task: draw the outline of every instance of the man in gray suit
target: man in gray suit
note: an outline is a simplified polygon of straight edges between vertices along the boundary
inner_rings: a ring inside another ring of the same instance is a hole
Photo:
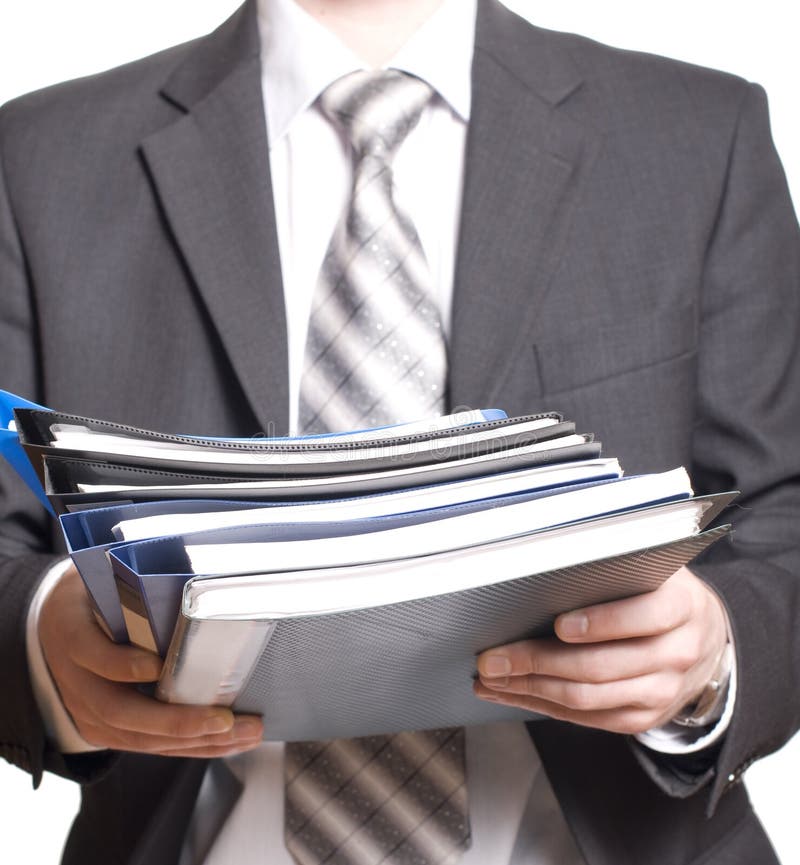
[[[597,432],[630,473],[688,466],[697,492],[742,489],[733,542],[716,547],[653,597],[560,621],[557,640],[521,645],[481,660],[480,695],[522,704],[557,719],[528,726],[582,861],[595,863],[765,862],[775,859],[739,782],[747,764],[782,745],[798,726],[797,543],[800,461],[795,443],[800,373],[797,333],[800,263],[797,225],[769,134],[763,93],[736,78],[532,28],[489,0],[477,6],[449,338],[449,397],[451,405],[499,405],[514,414],[555,409]],[[276,80],[261,60],[266,31],[251,1],[212,36],[98,77],[18,99],[0,113],[0,275],[3,285],[3,386],[61,409],[159,429],[239,436],[288,427],[291,401],[279,197],[284,186],[268,146],[262,89]],[[30,679],[23,627],[37,585],[63,553],[45,519],[4,476],[0,631],[9,704],[0,714],[2,754],[39,778],[45,768],[88,782],[65,861],[176,862],[205,766],[199,759],[251,749],[260,737],[260,722],[217,711],[160,706],[126,684],[154,678],[154,659],[102,641],[73,572],[61,580],[41,606],[40,635],[50,671],[81,736],[104,751],[67,753],[47,732]],[[693,703],[714,676],[729,625],[736,654],[736,685],[721,734],[700,749],[672,756],[623,736],[667,723]],[[433,0],[393,8],[387,57],[441,4]],[[338,35],[369,60],[376,41],[344,19]],[[303,1],[311,16],[333,12],[337,3]]]

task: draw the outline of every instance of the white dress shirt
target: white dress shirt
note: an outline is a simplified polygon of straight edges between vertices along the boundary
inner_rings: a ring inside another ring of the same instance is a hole
[[[292,0],[258,0],[265,110],[274,201],[288,328],[291,431],[296,430],[304,348],[313,291],[331,235],[350,195],[351,159],[347,144],[315,105],[317,97],[333,81],[366,65]],[[449,330],[467,126],[471,108],[471,76],[476,0],[447,0],[386,65],[424,78],[436,94],[399,150],[393,164],[396,200],[415,224],[430,267],[446,334]],[[515,850],[523,850],[526,865],[582,865],[584,860],[576,848],[530,737],[521,723],[505,723],[467,729],[466,749],[472,845],[460,865],[516,865]],[[283,744],[268,742],[255,751],[225,761],[229,769],[245,786],[211,847],[203,826],[219,792],[215,776],[207,774],[183,852],[182,865],[228,865],[232,862],[265,865],[293,865],[283,842]],[[29,615],[28,647],[36,694],[50,735],[67,752],[92,750],[76,731],[47,672],[36,634],[39,605],[60,574],[57,566],[43,584]],[[690,751],[709,743],[710,737],[691,743],[659,731],[641,737],[649,746],[666,751]],[[714,730],[713,739],[725,730],[734,700],[730,694],[725,719]]]
[[[366,66],[355,54],[291,0],[259,0],[259,22],[262,47],[263,86],[271,171],[288,328],[291,430],[296,431],[300,380],[312,297],[328,243],[349,198],[352,175],[349,145],[315,105],[317,98],[335,79]],[[475,0],[447,0],[386,65],[418,76],[430,84],[436,94],[400,148],[393,162],[396,201],[414,222],[430,268],[445,331],[449,328],[467,125],[470,111],[470,74],[474,40]],[[525,726],[517,722],[468,729],[466,750],[472,844],[460,865],[503,865],[510,862],[521,819],[534,789],[551,828],[555,812],[560,859],[541,858],[540,865],[577,865],[584,861],[572,849],[569,834]],[[289,865],[293,862],[283,844],[283,746],[274,742],[227,762],[245,787],[205,860],[203,865],[226,865],[231,862]],[[190,830],[184,863],[198,861],[190,852],[192,834]],[[542,833],[542,846],[553,844],[553,832]],[[210,780],[202,796],[213,797],[214,783]]]
[[[295,432],[304,349],[312,297],[332,233],[349,199],[353,165],[348,143],[314,104],[316,99],[334,80],[366,66],[346,46],[292,1],[259,3],[265,111],[270,148],[269,156],[288,325],[291,430]],[[444,328],[448,332],[460,206],[466,131],[470,110],[470,70],[474,37],[475,0],[448,0],[387,65],[423,78],[436,94],[400,148],[393,162],[395,197],[400,208],[412,217],[431,271]]]

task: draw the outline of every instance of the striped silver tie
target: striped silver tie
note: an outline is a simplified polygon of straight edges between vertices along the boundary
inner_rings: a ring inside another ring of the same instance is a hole
[[[446,352],[440,317],[432,292],[430,272],[415,228],[394,203],[391,159],[415,124],[433,92],[419,79],[394,70],[353,73],[333,83],[319,99],[323,111],[351,142],[354,156],[353,187],[348,208],[335,229],[312,303],[300,394],[300,430],[307,433],[354,429],[441,415],[445,404]]]
[[[322,109],[351,142],[355,158],[352,196],[345,214],[335,229],[312,306],[300,400],[300,428],[305,434],[385,425],[439,414],[444,410],[446,371],[445,344],[437,307],[431,296],[430,276],[415,228],[393,202],[391,159],[433,94],[425,82],[396,71],[354,73],[332,84],[320,99]],[[288,743],[286,749],[285,829],[287,847],[298,865],[454,865],[470,843],[463,728],[314,742]]]
[[[285,832],[287,849],[299,865],[455,865],[470,842],[464,762],[464,728],[458,728],[317,742],[287,743],[286,752]]]

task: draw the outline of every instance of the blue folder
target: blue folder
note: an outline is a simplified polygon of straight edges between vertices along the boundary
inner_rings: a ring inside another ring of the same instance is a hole
[[[194,544],[230,544],[271,541],[300,541],[314,538],[341,537],[391,529],[433,521],[448,517],[527,501],[552,495],[555,490],[547,488],[436,508],[371,518],[309,523],[302,522],[229,527],[117,544],[108,551],[119,594],[125,598],[125,612],[147,620],[156,650],[163,655],[168,649],[180,608],[184,584],[195,575],[185,548]],[[564,489],[576,490],[621,480],[614,477],[575,485],[564,485]]]
[[[50,513],[56,515],[44,492],[41,481],[32,466],[20,443],[19,437],[16,431],[9,428],[14,418],[14,410],[20,408],[48,410],[44,407],[11,393],[0,390],[0,453],[14,469]]]
[[[207,500],[183,500],[175,501],[163,500],[149,503],[128,503],[63,514],[59,517],[68,552],[71,556],[93,601],[96,610],[106,625],[111,637],[117,642],[127,642],[128,634],[107,552],[119,544],[112,531],[113,527],[123,520],[174,513],[197,513],[210,511],[241,510],[256,507],[263,507],[265,503],[234,502]]]

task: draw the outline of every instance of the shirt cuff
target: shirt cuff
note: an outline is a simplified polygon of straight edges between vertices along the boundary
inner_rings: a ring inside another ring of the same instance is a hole
[[[636,735],[637,741],[651,750],[667,754],[688,754],[698,752],[716,743],[727,731],[733,714],[737,689],[737,666],[734,652],[724,709],[719,719],[710,729],[705,727],[692,728],[672,723]]]
[[[82,738],[63,703],[45,660],[38,634],[39,617],[43,602],[68,570],[72,560],[68,558],[58,562],[49,569],[34,595],[28,613],[26,625],[26,645],[28,664],[34,694],[38,708],[43,720],[48,740],[63,754],[82,753],[103,750],[88,743]]]

